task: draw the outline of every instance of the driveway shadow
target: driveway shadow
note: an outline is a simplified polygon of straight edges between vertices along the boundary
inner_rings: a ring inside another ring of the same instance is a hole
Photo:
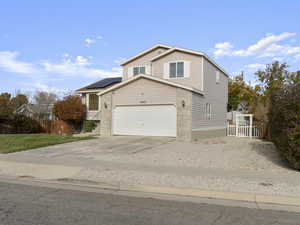
[[[277,150],[275,145],[271,142],[262,140],[260,141],[250,142],[251,150],[254,151],[258,154],[265,157],[268,161],[270,161],[275,164],[283,168],[291,170],[295,170],[291,167],[290,167],[288,162],[281,156],[279,151]]]

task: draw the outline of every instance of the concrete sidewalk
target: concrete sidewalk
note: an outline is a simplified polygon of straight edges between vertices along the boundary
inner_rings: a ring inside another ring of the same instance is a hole
[[[300,197],[296,197],[272,195],[266,195],[255,193],[244,193],[208,190],[193,188],[184,188],[147,185],[130,185],[119,182],[113,182],[107,183],[107,181],[94,181],[82,179],[76,179],[75,177],[77,172],[83,169],[79,167],[64,167],[56,165],[47,165],[29,164],[10,162],[6,162],[0,161],[0,168],[16,168],[14,169],[5,170],[5,172],[13,174],[17,177],[11,176],[0,176],[0,179],[3,180],[14,183],[30,183],[43,186],[64,185],[59,187],[74,190],[93,191],[109,190],[123,195],[125,193],[141,193],[143,197],[152,194],[158,194],[161,196],[153,196],[156,198],[166,198],[162,195],[166,194],[171,196],[200,198],[202,201],[206,199],[210,201],[215,200],[214,204],[228,205],[232,204],[236,206],[263,209],[269,209],[283,211],[300,212]],[[186,199],[186,201],[191,201],[191,199]],[[66,176],[63,178],[60,176]],[[74,178],[69,178],[73,176]],[[224,202],[225,200],[229,202]]]
[[[120,163],[98,160],[96,164],[91,163],[88,167],[77,163],[77,165],[48,164],[26,163],[8,160],[4,161],[0,161],[0,175],[18,178],[26,177],[50,181],[80,181],[91,184],[95,183],[108,184],[110,188],[115,187],[132,190],[146,191],[158,193],[160,192],[165,193],[170,192],[171,194],[194,195],[198,196],[201,192],[206,197],[230,199],[239,198],[246,201],[257,200],[257,196],[262,196],[263,201],[279,201],[283,198],[283,202],[287,200],[290,204],[292,203],[300,206],[299,196],[300,190],[300,180],[293,175],[279,176],[275,174],[263,174],[251,172],[201,168],[149,166],[129,163]],[[227,197],[216,193],[230,193]]]

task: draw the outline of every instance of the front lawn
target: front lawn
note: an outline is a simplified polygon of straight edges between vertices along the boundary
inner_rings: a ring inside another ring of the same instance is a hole
[[[83,140],[93,139],[95,137],[82,137],[62,136],[58,135],[42,134],[1,134],[0,137],[0,153],[9,153],[27,150],[42,147],[59,144]]]

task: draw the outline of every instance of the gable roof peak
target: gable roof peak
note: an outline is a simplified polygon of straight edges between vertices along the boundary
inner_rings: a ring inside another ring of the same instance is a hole
[[[159,43],[157,44],[156,44],[149,48],[131,57],[125,60],[120,63],[120,66],[123,66],[128,63],[139,57],[144,55],[151,51],[152,51],[157,48],[163,48],[170,49],[174,47],[172,46],[167,45]]]

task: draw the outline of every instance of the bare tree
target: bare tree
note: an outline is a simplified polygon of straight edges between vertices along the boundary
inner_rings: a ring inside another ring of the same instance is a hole
[[[37,115],[39,119],[43,119],[49,115],[49,112],[51,115],[54,103],[58,100],[58,98],[57,94],[49,92],[42,91],[38,91],[34,94],[33,99],[35,107],[35,111],[36,111],[38,115]]]

